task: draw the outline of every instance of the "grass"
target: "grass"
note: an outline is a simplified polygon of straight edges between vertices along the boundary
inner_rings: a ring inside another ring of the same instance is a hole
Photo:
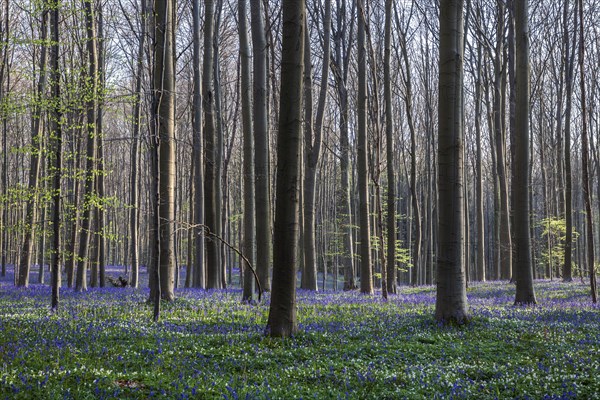
[[[473,322],[457,329],[439,326],[433,319],[435,288],[403,288],[386,303],[376,296],[364,296],[354,292],[298,293],[298,312],[301,332],[293,338],[280,341],[263,336],[268,310],[268,300],[259,306],[241,305],[239,290],[215,291],[178,289],[176,302],[164,305],[161,323],[151,322],[151,309],[146,303],[147,291],[115,288],[91,289],[82,295],[63,288],[59,312],[49,313],[50,289],[38,284],[26,289],[15,289],[9,276],[0,282],[0,399],[290,399],[294,398],[371,399],[489,399],[591,399],[600,397],[600,317],[598,307],[590,303],[586,284],[536,281],[539,307],[513,307],[514,286],[506,283],[471,284],[468,293]]]

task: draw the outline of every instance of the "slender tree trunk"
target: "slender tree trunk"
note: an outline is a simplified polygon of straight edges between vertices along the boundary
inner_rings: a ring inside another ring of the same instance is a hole
[[[505,115],[504,107],[505,103],[505,94],[506,90],[505,86],[507,61],[504,55],[504,43],[505,7],[502,3],[498,3],[497,8],[498,17],[496,51],[496,57],[494,67],[495,78],[494,85],[494,135],[496,155],[496,171],[498,179],[499,197],[499,210],[498,214],[499,234],[499,243],[500,279],[510,280],[512,272],[512,241],[510,227],[510,222],[509,199],[506,166],[506,144]]]
[[[438,201],[439,223],[438,239],[437,274],[436,319],[444,323],[456,322],[462,323],[469,318],[467,307],[465,280],[464,236],[463,159],[464,155],[463,140],[463,63],[463,0],[440,0],[439,98],[438,181],[439,192]]]
[[[220,224],[218,208],[220,207],[220,199],[218,198],[220,181],[217,175],[218,170],[217,163],[217,148],[214,118],[214,95],[212,87],[213,83],[213,52],[214,4],[214,0],[205,0],[204,45],[204,58],[202,80],[202,98],[204,117],[205,177],[204,183],[205,201],[205,222],[207,227],[213,234],[220,235]],[[207,267],[207,282],[206,287],[210,289],[221,288],[221,283],[219,271],[221,266],[220,257],[220,246],[218,241],[212,237],[206,236]]]
[[[197,227],[194,242],[193,286],[197,288],[202,288],[206,287],[206,270],[204,260],[205,253],[204,224],[204,207],[205,203],[204,190],[204,166],[203,161],[204,143],[202,125],[202,86],[201,63],[201,32],[200,9],[200,0],[193,0],[193,91],[193,140],[194,176],[194,223]]]
[[[42,156],[43,114],[43,99],[45,94],[47,71],[46,72],[47,58],[48,18],[49,11],[45,4],[42,10],[42,18],[40,30],[40,36],[41,50],[39,68],[39,73],[36,91],[34,95],[34,102],[32,114],[31,128],[31,159],[27,197],[25,208],[24,233],[24,238],[19,259],[18,274],[18,286],[26,288],[29,284],[29,278],[33,248],[36,219],[36,211],[38,194],[38,181],[40,173],[40,159]]]
[[[60,1],[51,6],[50,19],[50,24],[52,44],[50,50],[50,79],[52,107],[51,116],[51,128],[50,141],[53,155],[52,202],[52,228],[53,236],[51,252],[51,284],[52,288],[51,303],[51,310],[57,310],[59,301],[61,254],[60,226],[61,202],[62,140],[61,119],[62,120],[60,98],[61,100],[60,85],[60,79],[61,73],[59,69],[60,56],[59,49],[59,12],[61,4]]]
[[[476,148],[476,179],[475,183],[476,189],[476,213],[477,235],[477,280],[482,281],[486,281],[485,242],[484,219],[485,218],[484,211],[483,177],[482,158],[482,149],[481,122],[480,118],[475,118]],[[477,72],[475,94],[475,116],[481,115],[482,89],[481,75],[482,51],[482,46],[478,43],[477,52]]]
[[[155,95],[155,115],[158,120],[155,133],[159,141],[158,148],[158,221],[159,225],[156,240],[159,240],[158,263],[154,273],[159,278],[155,294],[159,292],[162,299],[170,301],[174,299],[175,261],[174,227],[175,213],[175,143],[175,67],[174,46],[173,42],[175,5],[173,0],[160,1],[156,0],[154,6],[155,21],[154,67],[153,83]]]
[[[255,196],[254,189],[255,185],[254,172],[254,139],[252,129],[252,117],[251,113],[252,89],[250,71],[250,61],[251,57],[248,39],[248,29],[246,20],[247,10],[247,0],[238,0],[239,35],[240,43],[241,85],[241,91],[243,134],[243,184],[244,192],[243,251],[246,258],[254,265],[256,252],[255,207]],[[252,301],[254,293],[254,280],[251,271],[245,266],[240,265],[240,269],[244,268],[242,301]]]
[[[91,0],[83,0],[86,30],[87,71],[86,102],[85,106],[86,112],[86,131],[87,137],[83,210],[81,218],[81,228],[75,287],[76,291],[87,291],[87,280],[88,254],[92,224],[94,198],[96,194],[94,172],[97,149],[97,134],[96,125],[97,105],[98,65],[97,42],[94,7]]]
[[[97,192],[101,204],[105,198],[105,187],[104,148],[103,119],[105,80],[104,51],[103,36],[104,38],[104,27],[102,7],[102,2],[98,2],[98,86],[98,105],[96,119],[98,151],[97,168]],[[106,256],[106,217],[105,206],[96,207],[97,216],[97,223],[96,232],[98,244],[98,250],[97,262],[99,287],[105,287]]]
[[[529,62],[529,51],[528,0],[514,1],[515,35],[516,52],[515,97],[516,102],[515,117],[515,139],[513,159],[513,169],[519,173],[513,173],[513,201],[514,223],[513,230],[514,234],[516,289],[515,304],[536,304],[536,299],[533,284],[533,269],[531,253],[530,222],[530,193],[529,176],[531,172],[529,146],[530,108],[529,104],[530,92],[529,75],[530,71]]]
[[[140,25],[141,29],[136,61],[135,86],[133,113],[132,139],[131,154],[130,199],[131,207],[130,214],[130,241],[131,273],[130,284],[132,288],[137,288],[139,284],[139,255],[138,251],[139,247],[139,202],[138,198],[139,192],[138,176],[139,174],[138,157],[140,149],[140,134],[142,122],[141,113],[142,91],[142,77],[144,65],[144,52],[145,46],[147,18],[146,5],[146,0],[141,0],[140,7]]]
[[[305,0],[283,0],[283,29],[281,87],[280,108],[280,118],[277,151],[278,160],[277,167],[276,205],[274,241],[274,262],[273,285],[267,328],[268,335],[276,337],[289,337],[297,331],[296,303],[296,278],[299,230],[299,209],[301,166],[302,128],[302,101],[304,37],[305,21]]]
[[[575,45],[572,46],[569,38],[569,32],[571,28],[568,16],[569,1],[564,1],[563,19],[565,58],[565,70],[566,102],[564,119],[565,123],[564,140],[564,156],[565,208],[564,212],[566,229],[564,243],[564,261],[562,273],[564,282],[568,282],[572,281],[572,256],[573,234],[573,211],[572,200],[573,202],[572,187],[571,142],[571,119],[573,88],[573,77],[575,50]]]
[[[366,15],[363,0],[357,0],[358,20],[358,78],[357,101],[357,119],[358,123],[357,134],[357,175],[359,198],[360,253],[361,265],[361,293],[368,294],[373,294],[370,236],[369,203],[368,180],[368,148],[366,118],[367,94],[366,71],[366,62],[367,64],[365,35],[366,25]]]
[[[387,238],[387,292],[391,294],[397,294],[397,277],[395,248],[396,244],[396,232],[395,185],[396,185],[394,172],[395,168],[394,163],[394,135],[393,112],[391,77],[390,65],[391,61],[391,52],[392,42],[391,38],[392,12],[393,0],[386,0],[385,5],[385,20],[384,39],[385,43],[384,62],[384,86],[386,141],[387,177],[387,214],[386,218]]]
[[[250,1],[251,30],[253,53],[253,128],[255,148],[255,175],[256,185],[255,189],[256,203],[256,244],[257,248],[256,265],[260,284],[264,291],[269,291],[271,287],[269,273],[271,262],[271,221],[269,183],[270,179],[269,166],[268,112],[267,55],[267,45],[264,20],[261,8],[261,1]]]
[[[223,191],[223,187],[227,174],[227,170],[224,166],[224,160],[223,153],[224,149],[222,119],[221,89],[220,77],[219,44],[219,32],[223,0],[216,0],[214,18],[214,24],[212,38],[213,60],[212,58],[213,76],[214,110],[215,162],[214,164],[215,170],[215,186],[217,203],[215,220],[218,234],[222,237],[226,237],[226,220],[227,190]],[[226,288],[227,284],[226,279],[226,258],[224,246],[221,242],[218,242],[219,258],[219,263],[217,267],[217,278],[219,281],[219,288]]]
[[[310,51],[308,26],[305,31],[305,67],[305,88],[305,155],[304,192],[304,233],[303,237],[304,243],[304,259],[303,288],[311,290],[317,290],[317,270],[315,236],[316,229],[315,222],[315,204],[317,168],[321,156],[322,130],[324,114],[327,98],[330,63],[330,37],[331,15],[331,0],[326,0],[324,5],[325,9],[322,25],[323,43],[323,60],[321,72],[321,79],[316,116],[312,122],[312,88]]]
[[[0,254],[1,274],[2,278],[6,276],[6,261],[7,229],[5,228],[8,218],[8,205],[4,202],[0,202],[1,209],[0,214]],[[4,197],[7,193],[8,173],[7,169],[8,165],[7,148],[7,117],[3,112],[0,118],[2,125],[2,169],[0,189],[2,190],[1,195]],[[9,84],[10,80],[10,70],[8,60],[8,46],[4,45],[2,51],[2,57],[0,67],[0,101],[4,101],[5,93],[5,85],[10,88]],[[1,22],[5,25],[1,36],[2,42],[7,42],[10,33],[9,26],[9,21],[10,5],[9,0],[3,2],[4,11],[3,9],[4,20]]]
[[[578,0],[579,16],[579,59],[580,81],[580,89],[582,113],[582,131],[581,136],[582,150],[582,155],[581,159],[582,165],[582,185],[585,210],[586,227],[585,231],[587,244],[586,260],[590,277],[591,298],[593,303],[597,303],[597,286],[595,269],[594,246],[594,233],[592,209],[591,202],[592,192],[590,186],[589,166],[590,164],[589,157],[587,107],[584,61],[585,55],[584,17],[583,0]]]

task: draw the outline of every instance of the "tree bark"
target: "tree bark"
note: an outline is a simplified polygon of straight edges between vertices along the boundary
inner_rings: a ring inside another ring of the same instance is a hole
[[[358,74],[357,103],[357,175],[359,198],[359,218],[360,240],[361,280],[361,293],[368,294],[373,294],[373,288],[371,258],[369,207],[368,174],[368,148],[366,118],[367,91],[366,74],[366,43],[365,38],[366,34],[366,13],[363,0],[357,0],[358,32]]]
[[[175,262],[174,226],[175,214],[175,111],[175,64],[173,36],[174,32],[174,0],[160,1],[156,0],[154,4],[154,72],[153,81],[155,98],[156,132],[159,141],[158,146],[158,232],[159,250],[157,267],[154,271],[159,273],[158,290],[162,299],[170,301],[174,300]]]
[[[271,287],[269,275],[271,260],[271,217],[269,193],[269,184],[270,180],[269,167],[268,113],[267,74],[267,45],[264,20],[261,8],[261,1],[250,1],[251,30],[253,53],[253,128],[255,147],[255,177],[256,185],[255,189],[256,203],[256,238],[257,244],[256,266],[260,284],[264,291],[269,291]]]
[[[144,64],[143,62],[145,45],[147,17],[146,10],[146,0],[141,0],[140,7],[140,34],[137,52],[136,63],[134,103],[133,106],[133,117],[131,157],[130,196],[131,209],[130,212],[130,237],[129,244],[130,248],[131,266],[130,287],[137,288],[139,284],[139,256],[138,252],[139,246],[138,242],[139,230],[139,204],[138,196],[139,192],[138,177],[138,160],[141,125],[142,79]]]
[[[530,222],[530,193],[529,176],[531,171],[529,142],[530,108],[529,104],[530,90],[529,75],[530,71],[529,62],[529,51],[528,0],[514,1],[516,63],[515,78],[515,99],[516,103],[515,116],[515,127],[513,163],[513,170],[519,172],[513,174],[512,200],[515,223],[513,227],[514,239],[514,266],[516,278],[516,291],[515,304],[536,304],[536,299],[533,284],[533,269],[531,253]]]
[[[193,277],[192,281],[195,288],[206,288],[206,268],[204,260],[205,254],[205,242],[203,225],[205,221],[204,208],[205,204],[204,189],[204,176],[203,151],[204,143],[202,125],[202,85],[201,62],[201,32],[200,9],[200,0],[193,0],[193,88],[193,151],[192,156],[194,160],[194,223],[196,226],[194,238],[194,254]]]
[[[240,41],[241,87],[243,138],[243,167],[244,213],[243,252],[246,258],[254,265],[256,253],[255,206],[255,196],[254,189],[255,185],[254,172],[254,139],[252,129],[252,117],[251,113],[252,89],[250,71],[250,50],[248,40],[248,29],[246,20],[247,10],[247,0],[238,0],[239,35]],[[247,266],[240,265],[240,269],[244,267],[242,301],[252,301],[254,294],[254,276]]]
[[[315,221],[315,204],[317,168],[322,152],[322,131],[325,107],[326,107],[330,64],[330,37],[331,15],[331,0],[325,0],[325,7],[322,25],[323,43],[323,58],[321,72],[321,80],[316,114],[311,126],[305,129],[305,153],[304,194],[304,260],[306,279],[305,289],[317,290],[317,269],[315,235],[316,230]],[[305,76],[311,73],[310,48],[309,35],[307,26],[306,31],[305,60]],[[305,87],[306,98],[312,95],[312,86]],[[310,124],[310,120],[306,118],[305,124]],[[308,112],[308,102],[304,104]],[[312,79],[304,84],[312,83]],[[303,283],[305,274],[303,272]]]
[[[202,100],[204,116],[205,175],[204,186],[205,210],[205,222],[207,227],[213,234],[220,235],[220,224],[218,208],[221,206],[218,197],[220,182],[217,175],[217,150],[214,117],[213,68],[213,54],[212,47],[213,43],[214,13],[214,0],[205,0],[204,45],[204,58],[202,78]],[[207,234],[206,239],[207,271],[207,277],[206,288],[211,289],[221,288],[221,283],[219,271],[221,266],[220,257],[220,246],[217,240]]]
[[[438,108],[439,120],[438,159],[439,172],[438,177],[439,194],[438,199],[438,210],[439,214],[438,225],[437,289],[435,318],[444,323],[464,323],[469,317],[468,313],[465,283],[464,236],[463,161],[464,154],[462,84],[463,86],[463,0],[441,0],[440,5],[439,103]]]
[[[52,109],[51,114],[51,131],[50,140],[52,147],[53,160],[52,197],[52,230],[53,234],[51,255],[51,285],[52,289],[51,302],[51,310],[57,310],[59,301],[61,278],[60,270],[61,256],[60,224],[61,206],[61,182],[62,160],[61,152],[62,148],[61,111],[61,106],[60,79],[61,73],[59,69],[60,56],[59,49],[59,17],[60,1],[51,7],[50,18],[50,24],[52,44],[50,51],[50,74],[51,98]]]
[[[573,235],[572,176],[571,153],[571,121],[573,86],[573,77],[575,50],[575,45],[572,46],[569,38],[569,32],[571,28],[569,24],[568,13],[569,1],[565,1],[563,12],[563,27],[564,31],[563,35],[565,60],[564,71],[565,75],[566,97],[565,112],[564,119],[565,123],[564,138],[564,172],[565,194],[565,210],[564,210],[566,229],[564,243],[564,261],[562,273],[563,275],[563,281],[568,282],[572,281],[572,257]]]
[[[397,276],[395,246],[396,246],[396,221],[395,196],[394,151],[394,135],[393,112],[391,77],[390,65],[391,63],[391,52],[392,42],[391,38],[392,12],[393,0],[386,0],[385,4],[384,53],[384,84],[386,144],[387,180],[387,215],[386,219],[387,237],[387,292],[391,294],[397,294]]]
[[[40,173],[40,159],[42,155],[42,138],[43,132],[42,113],[43,111],[42,100],[45,94],[47,71],[46,72],[47,58],[48,18],[49,10],[45,5],[42,10],[42,18],[40,32],[41,49],[38,80],[34,100],[31,122],[31,160],[25,213],[23,242],[19,259],[18,274],[18,286],[26,288],[29,284],[29,278],[33,248],[36,219],[36,214],[37,199],[39,195],[38,190],[38,181]]]
[[[582,113],[582,131],[581,135],[582,149],[581,147],[582,155],[581,159],[582,167],[582,185],[585,210],[586,227],[585,231],[587,244],[586,261],[589,273],[591,297],[593,304],[597,303],[597,288],[595,268],[594,249],[594,233],[592,209],[591,202],[592,192],[590,187],[589,164],[590,166],[589,155],[588,132],[586,88],[585,81],[585,67],[584,63],[585,53],[584,19],[583,0],[578,0],[579,16],[579,59],[580,81],[580,89]]]
[[[94,169],[96,164],[97,150],[97,135],[96,126],[98,83],[98,58],[96,29],[94,8],[90,0],[83,0],[86,30],[87,73],[86,100],[85,104],[86,114],[86,132],[87,136],[83,211],[81,218],[81,228],[75,287],[76,291],[87,291],[87,270],[89,261],[88,256],[94,204],[96,200]]]
[[[280,116],[277,152],[278,157],[277,172],[275,229],[274,236],[274,266],[272,294],[266,333],[275,337],[289,337],[297,331],[296,303],[296,278],[299,230],[299,208],[301,169],[302,123],[302,89],[305,20],[305,0],[283,0],[283,33],[281,79]]]

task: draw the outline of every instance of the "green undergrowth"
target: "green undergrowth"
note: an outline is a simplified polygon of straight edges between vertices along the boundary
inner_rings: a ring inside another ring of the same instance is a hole
[[[433,321],[435,288],[403,288],[386,303],[376,296],[365,296],[355,293],[298,293],[300,332],[290,339],[272,339],[264,335],[269,303],[253,306],[241,304],[239,291],[177,291],[177,301],[163,305],[161,322],[153,323],[145,292],[128,289],[95,289],[79,295],[65,290],[58,313],[49,313],[49,288],[41,287],[20,290],[2,282],[0,288],[0,399],[256,399],[432,399],[436,398],[509,399],[591,399],[600,397],[600,317],[598,308],[587,300],[586,286],[578,283],[537,282],[538,307],[513,307],[514,286],[504,283],[473,284],[468,291],[472,318],[466,326],[444,327]]]

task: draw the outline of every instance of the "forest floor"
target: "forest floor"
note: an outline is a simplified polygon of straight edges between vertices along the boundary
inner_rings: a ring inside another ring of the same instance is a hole
[[[355,292],[298,292],[299,333],[289,340],[271,339],[264,335],[269,299],[257,306],[242,305],[240,290],[204,291],[178,288],[176,301],[163,305],[160,323],[152,322],[147,290],[126,288],[91,289],[81,294],[63,288],[58,312],[50,313],[50,287],[38,284],[22,290],[13,287],[10,273],[0,281],[0,399],[290,399],[297,398],[336,399],[464,399],[591,399],[600,397],[600,308],[590,303],[587,285],[580,282],[535,281],[539,306],[513,307],[515,286],[504,281],[470,285],[468,293],[472,321],[464,327],[441,327],[434,320],[435,287],[403,288],[386,303],[378,296],[365,296]]]

